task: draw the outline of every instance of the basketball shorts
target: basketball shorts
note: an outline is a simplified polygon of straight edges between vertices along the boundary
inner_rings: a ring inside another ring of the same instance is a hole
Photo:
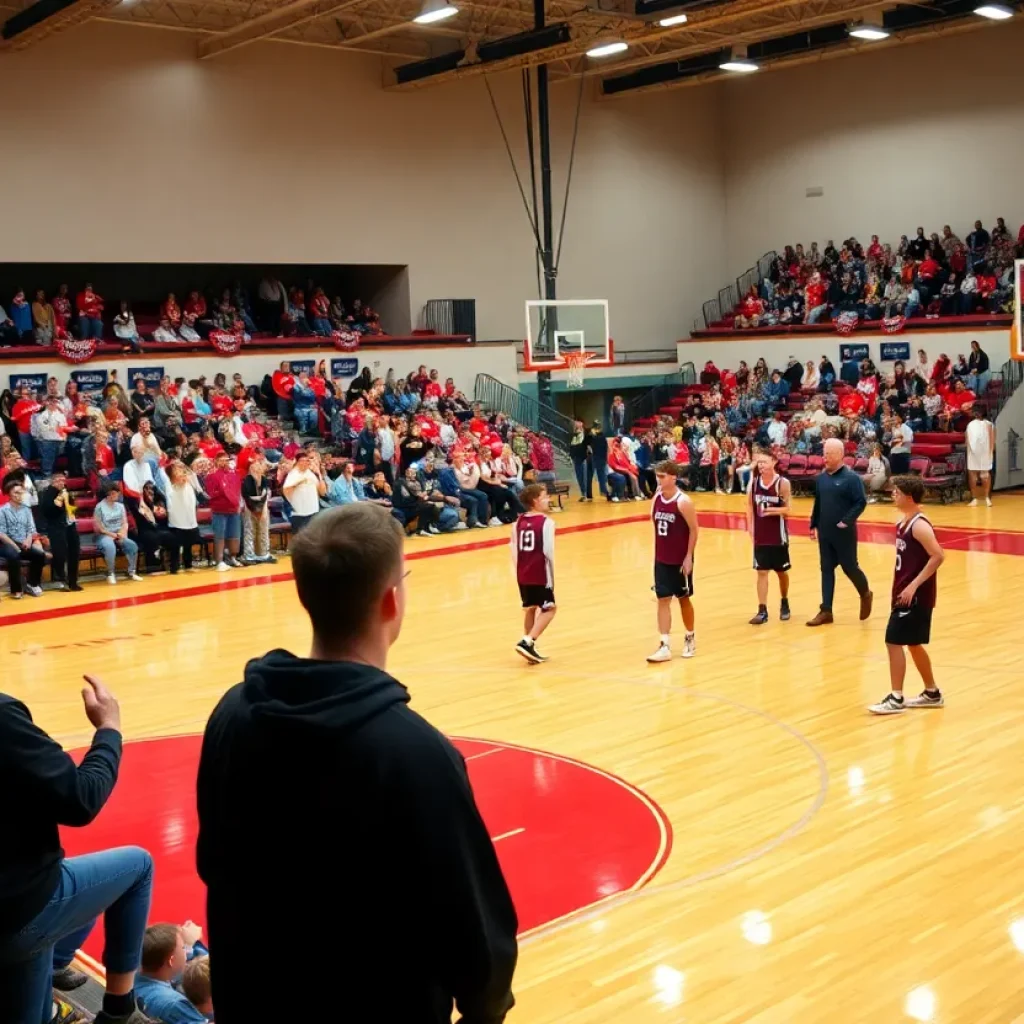
[[[692,597],[694,593],[693,578],[692,573],[688,575],[683,572],[682,566],[659,563],[655,563],[654,570],[654,589],[658,599]]]
[[[774,571],[779,572],[788,571],[791,567],[788,543],[780,545],[755,545],[754,550],[753,569],[763,571]]]
[[[555,596],[552,588],[530,584],[519,584],[522,605],[523,609],[536,607],[542,610],[548,610],[556,606]]]
[[[929,644],[933,609],[915,603],[908,607],[896,607],[892,609],[885,636],[885,644],[904,646],[914,646]]]

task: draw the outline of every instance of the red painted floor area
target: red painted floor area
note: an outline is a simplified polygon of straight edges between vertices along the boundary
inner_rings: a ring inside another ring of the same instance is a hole
[[[455,743],[466,758],[476,798],[495,844],[517,908],[523,933],[645,884],[663,865],[671,849],[671,827],[661,810],[639,790],[596,768],[554,754],[482,740],[456,739]],[[88,828],[63,830],[62,838],[69,857],[117,845],[137,844],[151,851],[157,868],[151,921],[205,921],[205,891],[195,872],[196,814],[194,788],[202,737],[187,736],[126,744],[117,787],[99,818]],[[84,948],[97,958],[102,950],[102,928],[97,928]]]

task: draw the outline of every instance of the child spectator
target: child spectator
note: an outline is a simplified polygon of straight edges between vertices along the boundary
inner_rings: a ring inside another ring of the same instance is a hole
[[[172,982],[181,976],[187,964],[185,945],[181,927],[169,924],[154,924],[146,929],[142,947],[141,968],[135,980],[135,992],[139,1003],[146,1014],[166,1024],[206,1024],[207,1017],[193,1005],[187,997],[174,988]]]
[[[178,335],[170,320],[166,317],[162,317],[157,328],[153,333],[153,341],[159,343],[176,343],[182,340]]]
[[[210,973],[210,956],[198,956],[186,964],[182,978],[182,991],[191,1004],[204,1015],[208,1021],[214,1021],[214,1009],[212,1001],[212,993]]]
[[[330,304],[322,287],[316,287],[310,299],[308,308],[309,320],[315,334],[328,338],[332,333],[332,324],[330,318]]]
[[[3,481],[3,492],[7,501],[0,509],[0,561],[5,562],[12,596],[18,600],[22,597],[21,566],[22,560],[29,561],[28,581],[25,589],[33,597],[43,596],[40,585],[42,573],[47,557],[41,545],[31,510],[27,503],[24,482],[18,477],[9,473]]]

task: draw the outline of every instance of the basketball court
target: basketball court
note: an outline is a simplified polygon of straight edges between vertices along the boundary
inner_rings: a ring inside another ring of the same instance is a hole
[[[670,1021],[800,1024],[875,1021],[1011,1022],[1024,1013],[1019,971],[1024,944],[1024,902],[1017,870],[1024,772],[1016,735],[1004,726],[1024,709],[1019,689],[1019,636],[1007,611],[1023,600],[1024,501],[998,496],[994,509],[927,506],[946,551],[931,651],[948,707],[877,720],[864,710],[889,687],[883,638],[893,561],[892,507],[871,506],[861,523],[861,560],[877,596],[873,619],[858,623],[854,589],[840,579],[834,627],[805,628],[819,601],[816,549],[806,537],[810,501],[797,499],[793,524],[792,622],[779,623],[774,592],[767,626],[746,624],[757,603],[741,498],[697,494],[702,529],[696,559],[697,657],[658,666],[643,661],[657,641],[647,504],[572,504],[558,518],[556,586],[561,612],[543,641],[546,665],[530,667],[514,653],[522,618],[508,562],[507,531],[408,542],[410,607],[389,669],[411,689],[413,707],[457,740],[517,902],[523,935],[513,1019],[539,1024]],[[250,658],[278,646],[304,653],[310,636],[283,558],[276,567],[144,582],[0,605],[0,648],[7,690],[28,702],[39,723],[69,748],[81,747],[91,736],[77,697],[82,672],[98,673],[120,696],[128,745],[115,797],[92,827],[65,835],[69,853],[128,841],[146,844],[157,860],[154,916],[204,920],[203,892],[194,873],[194,772],[204,719]]]

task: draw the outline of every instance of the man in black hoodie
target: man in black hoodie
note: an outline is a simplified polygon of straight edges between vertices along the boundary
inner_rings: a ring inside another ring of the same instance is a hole
[[[0,1020],[5,1024],[46,1024],[52,1017],[51,973],[55,964],[65,968],[101,913],[105,916],[106,995],[96,1024],[144,1024],[150,1020],[136,1009],[133,987],[150,905],[153,861],[145,850],[129,846],[65,860],[57,827],[89,825],[103,807],[115,786],[122,751],[119,704],[99,680],[88,676],[82,693],[86,715],[96,730],[89,750],[79,765],[34,722],[25,704],[0,693],[0,777],[4,799],[4,825],[0,832]]]
[[[359,502],[321,513],[292,543],[292,564],[299,597],[313,624],[312,648],[308,659],[278,649],[246,665],[245,680],[226,693],[207,724],[198,775],[198,870],[208,889],[208,930],[217,1024],[314,1020],[325,1013],[348,1021],[449,1024],[454,1003],[465,1024],[500,1024],[513,1004],[511,982],[517,958],[516,915],[489,834],[476,806],[463,759],[446,738],[408,707],[409,691],[385,672],[388,651],[400,633],[406,600],[402,529],[385,508]],[[292,971],[253,972],[253,949],[269,923],[307,959],[307,980],[297,985]]]

